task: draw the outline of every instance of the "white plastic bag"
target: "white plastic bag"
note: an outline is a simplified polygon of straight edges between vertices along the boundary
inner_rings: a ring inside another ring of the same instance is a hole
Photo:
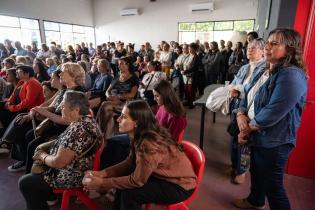
[[[214,90],[209,96],[206,103],[206,107],[213,112],[216,112],[221,110],[224,115],[228,114],[228,106],[229,90],[229,86],[223,86],[225,87],[220,87]]]

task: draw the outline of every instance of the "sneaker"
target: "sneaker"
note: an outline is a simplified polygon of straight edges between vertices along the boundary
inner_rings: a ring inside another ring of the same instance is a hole
[[[26,166],[25,161],[19,161],[17,162],[12,165],[8,167],[8,171],[13,172],[17,172],[24,171],[26,170]]]
[[[241,209],[250,209],[263,210],[265,206],[255,206],[251,204],[246,200],[248,199],[237,199],[239,200],[235,200],[233,203],[234,206]]]
[[[0,144],[0,154],[6,154],[10,152],[10,145],[6,143],[2,142]]]
[[[58,203],[58,199],[54,199],[56,200],[46,201],[46,202],[48,206],[53,206],[57,204]]]

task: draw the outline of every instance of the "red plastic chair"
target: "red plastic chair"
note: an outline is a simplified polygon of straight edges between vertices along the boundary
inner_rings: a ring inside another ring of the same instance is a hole
[[[197,182],[196,187],[192,195],[187,199],[179,203],[174,204],[164,205],[157,204],[157,205],[166,207],[169,210],[189,210],[187,204],[193,200],[194,200],[197,194],[202,178],[204,170],[205,164],[205,157],[203,151],[196,145],[190,142],[186,141],[182,141],[181,143],[184,147],[184,151],[190,160],[194,168],[195,172],[197,175]],[[146,204],[145,206],[145,210],[150,210],[150,204]]]
[[[62,193],[62,201],[60,210],[68,210],[71,196],[75,196],[86,206],[91,210],[100,210],[100,208],[94,203],[92,199],[91,200],[85,192],[84,192],[82,188],[73,188],[67,189],[61,188],[57,188],[52,191],[55,193]],[[99,170],[100,162],[100,158],[105,145],[104,140],[102,140],[102,143],[96,152],[95,157],[93,164],[93,170]]]
[[[183,129],[180,133],[178,137],[178,143],[181,143],[182,142],[185,129]]]

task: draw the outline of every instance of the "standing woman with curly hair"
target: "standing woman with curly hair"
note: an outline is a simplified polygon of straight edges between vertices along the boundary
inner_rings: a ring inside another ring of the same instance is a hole
[[[265,197],[267,197],[269,204],[271,210],[290,210],[290,204],[283,185],[283,181],[285,166],[290,154],[296,143],[296,134],[301,121],[301,116],[307,91],[307,72],[302,60],[301,38],[299,34],[292,29],[274,29],[269,35],[264,50],[264,56],[269,67],[269,77],[266,82],[261,85],[259,79],[256,83],[246,94],[246,96],[237,112],[237,121],[240,132],[238,140],[241,145],[250,141],[251,149],[251,163],[250,167],[251,175],[251,191],[247,198],[238,200],[233,203],[236,207],[244,209],[252,208],[257,209],[263,209],[265,204]],[[254,99],[252,104],[248,106],[250,100]],[[250,133],[250,139],[246,138]],[[256,90],[255,94],[251,93]]]

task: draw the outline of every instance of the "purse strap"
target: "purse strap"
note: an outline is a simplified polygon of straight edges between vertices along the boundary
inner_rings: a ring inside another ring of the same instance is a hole
[[[151,77],[145,89],[146,92],[152,80],[155,75],[155,71],[153,75],[152,74],[150,75]]]
[[[97,139],[99,138],[96,138],[91,146],[86,150],[82,153],[80,153],[82,154],[78,156],[78,158],[82,158],[83,157],[93,149],[97,142]]]

